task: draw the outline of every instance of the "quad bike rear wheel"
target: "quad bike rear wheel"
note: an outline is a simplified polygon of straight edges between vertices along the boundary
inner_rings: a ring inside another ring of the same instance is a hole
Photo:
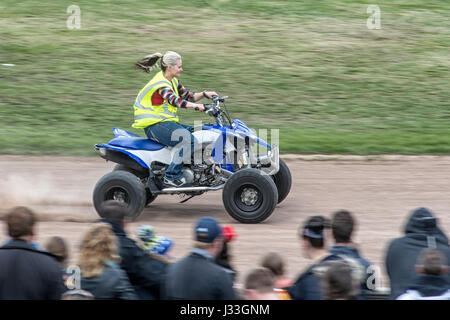
[[[114,167],[113,171],[124,171],[129,172],[141,179],[145,179],[147,176],[143,173],[140,171],[133,169],[122,164],[118,164]],[[146,187],[146,202],[145,206],[148,207],[157,197],[157,195],[153,195],[150,190]]]
[[[104,217],[104,213],[101,205],[106,201],[111,200],[115,200],[124,203],[126,203],[128,208],[127,217],[133,220],[137,218],[140,215],[144,208],[147,200],[146,190],[140,179],[130,172],[119,170],[108,173],[99,180],[94,188],[93,197],[94,206],[98,214],[102,217]]]

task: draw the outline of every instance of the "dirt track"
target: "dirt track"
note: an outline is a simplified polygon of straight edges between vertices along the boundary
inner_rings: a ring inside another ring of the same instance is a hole
[[[172,238],[175,242],[173,254],[178,257],[185,256],[191,244],[191,230],[194,222],[198,217],[209,215],[218,219],[221,223],[233,225],[239,236],[232,244],[234,263],[241,277],[257,264],[266,250],[276,250],[283,253],[288,264],[288,273],[292,278],[309,263],[302,256],[297,234],[298,228],[309,215],[323,215],[330,216],[333,211],[340,209],[348,209],[356,215],[358,222],[357,241],[364,256],[380,267],[383,272],[384,250],[390,239],[401,235],[405,220],[412,209],[423,206],[432,210],[440,220],[441,225],[447,234],[450,229],[450,218],[448,214],[450,207],[450,157],[427,157],[385,156],[379,157],[334,156],[304,156],[284,155],[293,176],[293,187],[287,199],[276,208],[272,216],[263,223],[256,225],[246,225],[237,223],[228,216],[222,205],[221,192],[211,192],[181,204],[179,196],[161,196],[133,223],[128,226],[128,231],[133,232],[139,224],[152,224],[159,234]],[[71,262],[76,262],[78,244],[89,223],[96,220],[97,216],[91,204],[92,190],[97,180],[112,169],[114,164],[97,158],[41,157],[0,156],[0,200],[2,204],[0,215],[15,205],[27,205],[40,215],[37,242],[43,245],[49,237],[56,235],[64,237],[71,244]],[[0,242],[7,238],[2,228]],[[383,274],[382,285],[389,285]]]

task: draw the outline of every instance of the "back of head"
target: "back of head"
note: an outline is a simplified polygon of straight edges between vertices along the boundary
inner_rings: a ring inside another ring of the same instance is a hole
[[[328,222],[323,216],[311,216],[307,221],[303,227],[300,231],[300,236],[309,242],[313,248],[319,249],[324,247],[324,237],[325,239],[324,229],[330,226]]]
[[[417,261],[418,266],[423,267],[423,274],[434,275],[440,275],[444,272],[442,271],[447,268],[447,262],[445,257],[439,250],[431,248],[427,248],[422,250],[418,258],[418,263]]]
[[[425,208],[418,208],[412,212],[406,224],[405,229],[405,233],[422,233],[428,234],[437,232],[437,222],[435,217],[433,216],[432,212]]]
[[[282,256],[277,252],[271,251],[267,253],[266,253],[263,258],[261,264],[261,266],[270,270],[276,276],[283,276],[284,272],[284,262]]]
[[[112,230],[111,225],[104,223],[96,223],[86,232],[82,241],[80,248],[79,264],[83,277],[88,278],[99,275],[108,262],[118,262],[119,260],[117,245],[117,239]]]
[[[25,207],[14,207],[8,214],[6,220],[7,222],[8,234],[11,238],[16,239],[26,236],[33,235],[33,228],[37,220],[37,219],[33,211]]]
[[[341,210],[334,213],[331,224],[332,233],[336,243],[348,243],[351,241],[351,237],[353,232],[355,223],[353,218],[350,212],[345,210]]]
[[[244,288],[248,290],[254,290],[260,293],[268,293],[273,292],[274,288],[274,276],[272,272],[268,269],[263,267],[259,267],[250,271],[246,277],[244,284]]]
[[[56,256],[59,262],[64,263],[67,259],[69,254],[68,251],[68,247],[65,241],[61,237],[55,236],[51,238],[50,238],[45,245],[44,249]]]
[[[122,225],[125,219],[128,214],[128,207],[126,203],[121,202],[114,200],[107,200],[101,204],[101,208],[100,212],[102,217],[107,219],[111,222],[115,224]]]
[[[331,261],[327,263],[328,268],[324,274],[322,280],[323,290],[325,299],[329,300],[348,299],[354,294],[354,290],[355,284],[354,280],[352,276],[352,269],[350,265],[344,261],[337,260],[339,261]]]

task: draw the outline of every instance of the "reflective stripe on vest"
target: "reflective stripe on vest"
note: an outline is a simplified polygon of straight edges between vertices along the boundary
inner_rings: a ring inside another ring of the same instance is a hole
[[[153,95],[160,87],[170,87],[178,97],[178,79],[174,78],[171,82],[164,78],[163,73],[159,71],[148,84],[150,84],[143,89],[138,96],[134,104],[135,110],[135,115],[134,119],[135,121],[132,126],[136,128],[144,128],[150,125],[166,120],[178,122],[177,112],[177,108],[171,105],[165,99],[163,104],[156,106],[151,105],[151,97],[146,98],[146,106],[143,105],[142,100],[148,95]],[[152,83],[153,81],[157,82]]]

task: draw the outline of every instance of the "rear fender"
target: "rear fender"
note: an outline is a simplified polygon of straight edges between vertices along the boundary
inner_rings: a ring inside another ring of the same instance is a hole
[[[95,145],[95,149],[99,151],[100,156],[105,159],[116,163],[121,164],[141,172],[148,172],[148,166],[142,159],[130,152],[124,149],[117,147],[111,146],[107,144],[103,144],[101,145]]]

